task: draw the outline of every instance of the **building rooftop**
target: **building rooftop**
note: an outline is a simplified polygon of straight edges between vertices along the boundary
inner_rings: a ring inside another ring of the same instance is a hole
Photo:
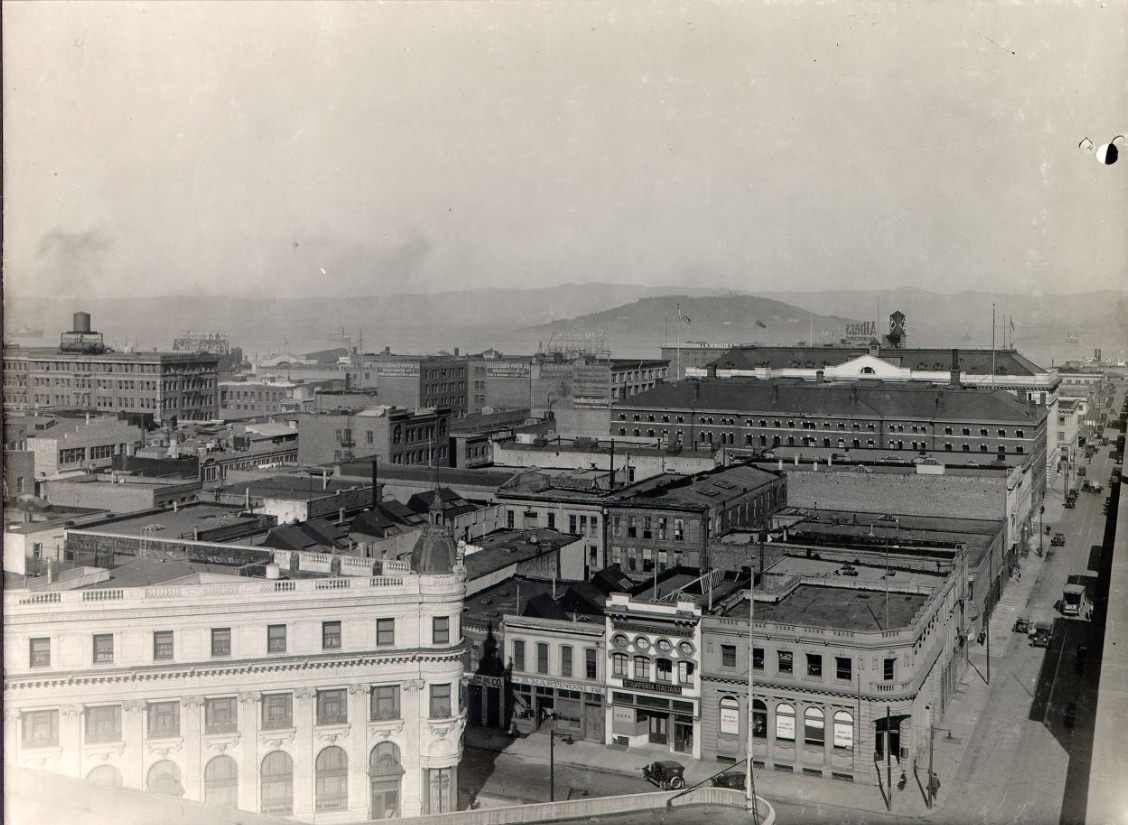
[[[431,483],[436,475],[440,484],[465,486],[500,487],[521,471],[510,469],[484,468],[458,468],[440,467],[436,469],[425,465],[396,465],[381,461],[378,466],[378,480],[420,482]],[[372,460],[341,463],[342,477],[371,479]]]
[[[736,369],[749,370],[759,368],[780,369],[821,368],[837,366],[861,356],[871,354],[868,346],[741,346],[735,347],[712,362],[718,369]],[[1049,372],[1015,350],[999,349],[957,348],[960,370],[968,374],[985,375],[1037,375]],[[948,371],[951,367],[952,348],[909,348],[899,349],[884,347],[877,350],[876,357],[896,366],[922,371]]]
[[[1036,425],[1045,419],[1046,407],[1029,404],[1005,391],[959,387],[922,385],[918,383],[864,380],[848,384],[821,384],[793,379],[772,379],[764,380],[732,378],[685,381],[661,385],[615,404],[616,408],[631,409],[732,411],[741,414],[787,414],[798,418],[842,417],[960,421],[997,421]],[[612,425],[634,422],[616,422],[613,410]]]
[[[468,579],[472,580],[510,565],[526,561],[549,553],[558,552],[561,548],[577,541],[580,537],[545,528],[536,528],[525,530],[500,530],[466,544],[464,563]]]
[[[670,473],[665,473],[636,483],[622,490],[619,495],[633,503],[666,506],[712,506],[751,490],[776,481],[779,477],[777,473],[745,465],[735,465],[692,476]]]
[[[246,579],[234,566],[157,559],[135,558],[107,570],[109,577],[75,589],[97,589],[142,587],[175,582],[181,584],[215,583],[218,579],[242,580]]]
[[[754,613],[755,621],[863,632],[880,632],[909,626],[929,598],[930,593],[913,593],[823,585],[801,584],[778,603],[756,601]],[[744,618],[749,616],[748,598],[742,598],[726,609],[723,616]]]
[[[597,439],[584,437],[572,438],[562,438],[558,437],[540,444],[534,442],[506,441],[502,443],[502,449],[507,450],[548,453],[575,452],[593,455],[610,456],[613,443],[616,455],[645,456],[667,456],[671,458],[682,456],[709,458],[713,456],[713,451],[692,449],[685,445],[680,450],[673,452],[655,445],[653,440],[649,443],[611,439]]]
[[[111,518],[84,524],[83,529],[126,536],[141,536],[143,529],[154,538],[168,539],[183,538],[191,539],[197,530],[200,534],[215,529],[244,525],[251,528],[262,516],[242,516],[240,507],[211,503],[196,503],[179,507],[175,510],[150,510],[141,515],[130,515],[120,518]]]
[[[250,497],[298,500],[306,500],[332,495],[339,491],[352,491],[371,484],[360,484],[355,480],[344,480],[326,475],[288,475],[280,474],[264,478],[245,481],[225,482],[220,488],[226,495],[244,495],[249,493]]]
[[[25,356],[31,358],[74,361],[79,360],[126,362],[165,363],[180,363],[198,361],[213,361],[218,369],[219,355],[204,352],[140,351],[127,352],[109,349],[100,353],[87,353],[61,350],[57,347],[23,347],[15,346],[5,350],[5,356]]]
[[[546,580],[526,579],[518,575],[464,599],[464,622],[482,625],[492,623],[495,629],[499,626],[503,616],[507,614],[520,615],[527,605],[529,600],[538,595],[552,593],[553,584]],[[557,584],[558,592],[563,589]]]

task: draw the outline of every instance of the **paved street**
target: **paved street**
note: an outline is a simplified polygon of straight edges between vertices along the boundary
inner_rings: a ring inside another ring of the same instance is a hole
[[[869,785],[836,783],[768,771],[757,773],[757,790],[777,807],[780,822],[849,823],[905,821],[911,819],[970,825],[997,822],[1073,822],[1065,788],[1072,746],[1087,737],[1092,715],[1083,681],[1095,664],[1096,650],[1091,646],[1084,668],[1076,666],[1076,650],[1089,639],[1089,622],[1062,616],[1054,607],[1070,574],[1087,570],[1090,546],[1101,542],[1104,522],[1101,507],[1105,494],[1081,494],[1074,509],[1063,508],[1063,477],[1056,476],[1047,499],[1044,524],[1067,535],[1067,544],[1039,557],[1036,538],[1029,554],[1020,560],[1022,579],[1011,579],[991,618],[990,685],[986,684],[987,647],[973,644],[969,652],[969,668],[945,717],[937,722],[934,765],[942,784],[933,812],[927,810],[924,791],[928,765],[903,765],[910,781],[904,790],[893,790],[893,812],[887,814],[880,790]],[[547,749],[524,740],[521,753],[501,753],[469,747],[461,771],[466,788],[487,798],[530,802],[548,800]],[[595,759],[586,749],[599,747],[588,744],[557,747],[556,798],[642,792],[654,789],[637,776],[637,768],[649,758],[643,753],[617,753]],[[1049,648],[1033,648],[1024,635],[1011,632],[1018,616],[1054,623],[1054,637]],[[1105,447],[1086,465],[1089,479],[1106,483],[1112,465]],[[707,776],[721,766],[683,759],[691,783]],[[1065,709],[1071,701],[1077,705],[1076,724],[1071,728],[1065,724]],[[1043,551],[1052,549],[1043,533]]]

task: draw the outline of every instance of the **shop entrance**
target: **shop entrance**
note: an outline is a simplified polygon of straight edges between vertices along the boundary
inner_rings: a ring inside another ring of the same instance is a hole
[[[693,749],[693,726],[692,722],[675,721],[674,730],[674,750],[678,752],[687,753],[691,753]]]
[[[668,732],[669,718],[665,715],[648,714],[649,722],[649,741],[653,744],[660,744],[664,745],[668,744]]]
[[[900,741],[900,731],[901,721],[907,717],[901,716],[889,717],[888,726],[889,751],[893,759],[900,761],[901,748]],[[880,717],[874,722],[875,732],[875,759],[881,760],[885,758],[885,748],[887,721],[886,717]]]

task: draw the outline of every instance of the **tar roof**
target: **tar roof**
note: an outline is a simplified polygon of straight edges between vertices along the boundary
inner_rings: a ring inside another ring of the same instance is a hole
[[[216,504],[205,503],[188,505],[175,510],[150,511],[142,515],[110,520],[84,525],[83,529],[120,535],[139,535],[145,529],[155,538],[168,538],[191,537],[194,529],[204,531],[241,523],[250,523],[254,519],[240,516],[240,508]]]
[[[1037,423],[1046,417],[1045,407],[1028,404],[1005,391],[943,386],[926,386],[905,382],[863,381],[852,384],[819,384],[792,379],[712,379],[663,384],[615,405],[623,410],[636,408],[731,411],[740,414],[786,414],[808,418],[838,416],[866,418],[997,421]]]
[[[737,347],[725,353],[713,362],[718,369],[752,369],[759,368],[782,369],[820,368],[837,366],[860,356],[871,354],[868,347]],[[1047,371],[1015,350],[957,349],[960,370],[968,374],[1031,375],[1048,373]],[[948,371],[951,366],[952,348],[881,348],[876,357],[898,366],[916,370]]]
[[[643,481],[626,490],[630,492],[628,502],[666,504],[714,505],[737,496],[747,491],[775,481],[780,477],[775,473],[746,465],[735,465],[724,469],[693,476],[666,473]]]
[[[801,584],[779,603],[756,601],[754,613],[754,621],[771,622],[792,625],[829,628],[859,632],[880,632],[909,626],[929,598],[929,594],[893,592],[815,585]],[[748,601],[745,597],[727,610],[726,615],[747,618],[749,610]]]

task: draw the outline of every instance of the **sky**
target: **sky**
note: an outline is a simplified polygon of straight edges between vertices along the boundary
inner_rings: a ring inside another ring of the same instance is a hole
[[[465,2],[4,2],[4,288],[17,295],[135,295],[340,296],[597,282],[694,285],[762,291],[916,286],[943,292],[991,288],[1032,294],[1122,288],[1128,281],[1128,159],[1103,167],[1079,142],[1103,143],[1128,130],[1128,2],[785,2],[765,3]]]

